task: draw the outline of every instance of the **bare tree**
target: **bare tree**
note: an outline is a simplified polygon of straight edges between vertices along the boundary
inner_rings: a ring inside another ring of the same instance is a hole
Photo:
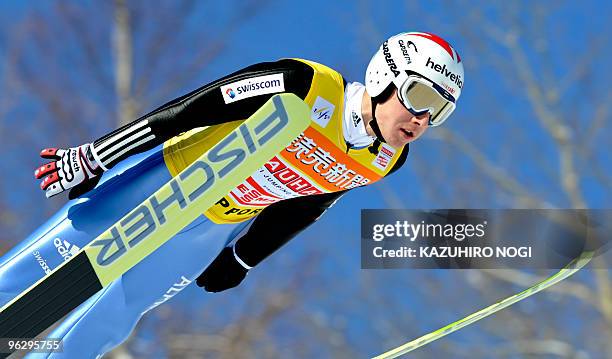
[[[16,225],[8,226],[14,244],[28,232],[57,209],[64,199],[41,200],[44,196],[35,190],[36,182],[32,177],[32,171],[43,161],[36,155],[40,149],[51,146],[74,146],[99,137],[123,123],[133,120],[166,102],[211,80],[206,78],[206,67],[221,55],[227,46],[229,34],[213,30],[218,26],[237,28],[265,6],[265,2],[245,1],[236,6],[229,15],[219,6],[189,0],[178,2],[160,2],[152,6],[148,1],[119,1],[90,4],[71,2],[54,2],[28,8],[22,22],[5,26],[6,46],[2,66],[2,87],[12,96],[4,96],[0,101],[1,128],[4,148],[7,152],[21,153],[25,147],[31,149],[26,158],[1,164],[7,182],[16,185],[2,188],[4,199],[11,193],[20,193],[23,199],[20,203],[12,206],[16,216],[26,219]],[[29,206],[30,201],[37,201],[41,205]]]
[[[578,53],[563,39],[572,39],[573,24],[554,23],[554,16],[564,4],[519,1],[505,2],[462,2],[447,2],[433,15],[427,2],[406,2],[406,29],[432,29],[458,43],[466,68],[466,86],[458,110],[444,127],[431,132],[414,147],[405,169],[389,180],[401,182],[408,176],[417,176],[433,208],[499,207],[533,208],[550,207],[592,208],[594,185],[606,204],[610,201],[610,161],[601,152],[609,147],[611,93],[598,66],[610,62],[605,31],[576,35],[575,43],[583,44]],[[97,3],[53,2],[30,10],[23,22],[4,27],[0,42],[6,55],[0,64],[0,89],[11,96],[0,96],[0,128],[4,150],[15,153],[31,147],[33,153],[19,161],[2,162],[0,223],[7,248],[55,210],[62,200],[42,201],[41,193],[36,198],[30,173],[40,163],[34,154],[40,148],[52,145],[72,146],[90,140],[209,80],[204,77],[208,65],[225,52],[229,34],[212,30],[208,22],[233,27],[256,15],[262,4],[251,0],[237,4],[228,19],[216,5],[194,1],[156,2],[117,0]],[[300,251],[282,251],[250,276],[255,276],[230,295],[203,296],[201,313],[168,302],[146,316],[128,341],[107,356],[124,359],[143,352],[141,332],[153,329],[159,341],[151,347],[175,357],[357,357],[382,351],[443,325],[450,318],[459,318],[537,281],[541,273],[464,270],[460,273],[440,273],[433,271],[358,271],[358,249],[333,247],[328,242],[342,237],[336,224],[318,228],[334,235],[306,234],[299,239]],[[612,306],[609,271],[587,271],[553,289],[415,353],[415,357],[512,357],[545,354],[571,358],[595,358],[611,351]],[[361,11],[358,41],[367,59],[386,33],[371,17],[374,7],[379,14],[399,11],[383,3],[363,0],[356,4]],[[390,207],[404,207],[411,200],[387,181],[375,186]],[[581,314],[580,324],[599,329],[596,336],[563,327]],[[495,349],[483,346],[493,338],[506,344]],[[353,59],[340,66],[350,70],[356,67]],[[18,204],[11,200],[15,193],[23,193]],[[597,13],[598,9],[573,9]]]
[[[458,111],[445,126],[428,132],[428,140],[421,144],[429,157],[412,159],[416,173],[431,191],[432,207],[463,208],[475,207],[548,208],[560,207],[589,208],[593,195],[586,196],[593,186],[608,200],[611,188],[609,159],[598,150],[609,147],[611,92],[606,84],[612,79],[600,77],[600,66],[611,60],[605,32],[592,29],[577,35],[575,24],[554,22],[556,12],[567,11],[562,4],[523,2],[460,2],[445,2],[443,12],[431,12],[420,2],[406,2],[410,29],[429,29],[453,40],[461,39],[460,49],[466,70],[466,85],[461,102],[470,101],[474,105],[467,111]],[[553,354],[562,357],[598,357],[599,353],[612,352],[608,338],[612,337],[611,296],[609,269],[585,270],[577,277],[590,285],[569,281],[537,297],[538,315],[527,315],[519,306],[508,309],[480,325],[489,332],[512,341],[508,346],[495,352],[496,357],[536,354]],[[453,280],[463,280],[464,289],[454,293],[453,307],[474,297],[474,293],[464,288],[474,287],[485,303],[491,303],[517,290],[531,285],[542,279],[535,275],[519,271],[484,271],[490,278],[472,270],[464,274],[451,273]],[[588,337],[589,333],[573,331],[580,339],[566,336],[567,328],[554,326],[555,318],[564,317],[559,311],[577,298],[580,303],[579,308],[569,307],[568,319],[572,309],[590,311],[582,320],[582,325],[598,329],[596,338]],[[466,344],[455,343],[446,347],[446,356],[491,357],[491,351],[466,350]],[[402,202],[403,194],[382,183],[380,188],[390,207]],[[364,16],[363,30],[380,33]],[[441,343],[428,346],[428,355],[446,346]],[[543,310],[551,300],[556,301],[555,309]],[[419,281],[440,280],[426,274]],[[425,294],[434,298],[447,289]],[[503,326],[504,321],[512,321],[512,327]],[[579,12],[598,11],[587,7]],[[606,268],[606,264],[598,263],[597,268]],[[445,343],[453,343],[453,338],[446,338]],[[589,350],[580,346],[589,342]],[[366,12],[369,3],[362,2]],[[548,334],[541,336],[542,328]]]

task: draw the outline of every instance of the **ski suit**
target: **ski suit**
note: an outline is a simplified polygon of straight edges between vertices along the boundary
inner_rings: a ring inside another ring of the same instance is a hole
[[[409,147],[396,149],[367,135],[361,113],[361,101],[365,88],[360,83],[347,83],[338,72],[315,62],[299,59],[285,59],[250,66],[195,90],[112,132],[94,142],[97,160],[108,169],[95,189],[68,203],[41,227],[0,259],[0,305],[3,305],[67,259],[150,195],[252,114],[275,93],[290,92],[304,100],[311,109],[311,125],[294,141],[209,209],[202,208],[204,214],[153,253],[73,311],[48,337],[63,339],[64,353],[29,354],[34,357],[71,358],[95,358],[110,350],[125,340],[144,313],[167,300],[191,283],[211,262],[226,245],[234,245],[237,254],[253,267],[313,222],[347,190],[372,183],[398,169],[404,163]]]

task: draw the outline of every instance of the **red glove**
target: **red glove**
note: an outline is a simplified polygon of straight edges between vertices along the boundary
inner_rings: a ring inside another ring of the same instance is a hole
[[[36,169],[35,173],[35,177],[39,179],[46,176],[40,185],[41,189],[46,191],[46,198],[54,196],[70,189],[69,198],[72,199],[94,188],[98,182],[103,169],[93,157],[91,144],[85,144],[77,147],[67,149],[55,148],[48,148],[41,151],[40,156],[46,159],[51,159],[52,161]]]

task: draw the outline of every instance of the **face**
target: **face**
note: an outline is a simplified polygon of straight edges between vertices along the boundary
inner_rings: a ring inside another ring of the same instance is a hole
[[[413,115],[400,101],[397,95],[397,89],[394,89],[392,95],[385,101],[376,105],[376,117],[381,133],[388,144],[396,148],[400,148],[407,144],[419,138],[426,130],[429,126],[429,112],[418,116]]]

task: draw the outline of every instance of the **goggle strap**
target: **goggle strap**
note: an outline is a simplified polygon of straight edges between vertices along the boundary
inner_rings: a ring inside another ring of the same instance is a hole
[[[379,141],[383,143],[387,143],[386,142],[382,134],[378,125],[377,120],[375,115],[375,111],[377,103],[374,99],[375,98],[371,98],[372,115],[372,119],[369,123],[370,126]]]
[[[405,71],[401,71],[399,75],[393,79],[393,82],[396,88],[399,90],[404,83],[408,80],[409,76],[407,72]]]

